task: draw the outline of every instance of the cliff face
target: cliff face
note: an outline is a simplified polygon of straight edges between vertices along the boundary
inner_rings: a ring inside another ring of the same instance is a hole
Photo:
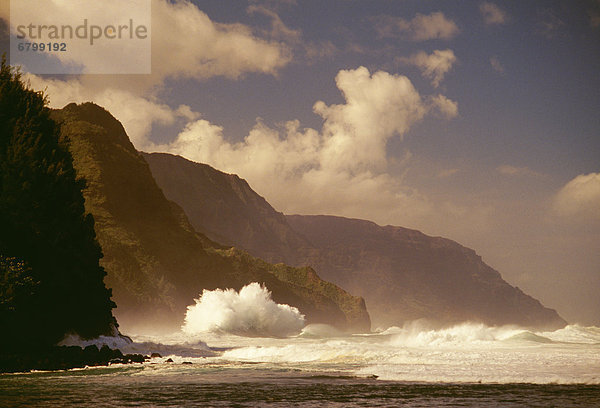
[[[63,122],[62,129],[63,137],[68,138],[78,176],[87,179],[87,186],[84,192],[86,210],[94,216],[96,233],[104,254],[102,264],[107,271],[106,284],[113,289],[113,298],[118,305],[115,314],[122,327],[167,325],[177,327],[181,324],[185,310],[204,289],[231,288],[238,290],[243,286],[254,281],[264,284],[271,291],[275,301],[298,307],[310,323],[327,323],[346,330],[363,331],[370,329],[370,321],[362,300],[336,287],[335,296],[323,289],[329,284],[322,281],[310,268],[299,269],[266,263],[242,251],[221,246],[193,229],[181,207],[167,200],[153,178],[146,161],[130,142],[122,126],[110,113],[91,103],[79,105],[71,104],[53,114]]]
[[[397,324],[401,321],[425,318],[442,323],[453,323],[463,321],[479,321],[492,325],[515,324],[530,327],[563,327],[566,323],[555,311],[542,306],[540,302],[505,282],[499,273],[486,264],[474,251],[448,239],[428,236],[418,231],[392,226],[382,227],[367,221],[327,216],[296,216],[286,217],[291,226],[310,240],[320,251],[299,251],[300,263],[310,263],[325,277],[364,297],[377,325]]]
[[[274,209],[266,200],[251,189],[247,182],[236,175],[221,172],[205,164],[194,163],[181,157],[163,153],[141,153],[149,164],[156,181],[168,198],[182,206],[196,230],[201,232],[221,244],[238,246],[261,258],[280,262],[294,259],[296,248],[309,247],[310,243],[290,227],[284,215]]]
[[[297,266],[310,265],[324,278],[351,292],[364,297],[375,327],[401,324],[406,321],[425,318],[445,324],[467,321],[479,321],[490,325],[513,324],[534,327],[560,327],[567,324],[555,311],[544,307],[536,300],[504,281],[499,273],[484,263],[474,251],[448,239],[427,236],[418,231],[392,226],[382,227],[368,221],[328,216],[284,216],[276,211],[261,197],[250,189],[245,181],[236,176],[225,174],[206,165],[193,163],[183,158],[166,154],[144,155],[156,179],[168,198],[181,205],[196,229],[207,233],[209,237],[236,245],[271,262],[284,262]]]

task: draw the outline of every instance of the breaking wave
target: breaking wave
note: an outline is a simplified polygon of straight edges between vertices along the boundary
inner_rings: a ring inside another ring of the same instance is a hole
[[[195,299],[195,304],[188,306],[182,331],[188,334],[193,335],[207,332],[226,333],[254,337],[285,337],[299,333],[305,325],[304,317],[297,308],[287,305],[277,304],[271,298],[271,292],[254,281],[241,289],[239,293],[232,289],[204,290],[200,298]]]
[[[304,321],[297,309],[273,302],[267,289],[252,283],[240,291],[226,290],[205,291],[193,306],[189,307],[183,331],[155,336],[134,336],[131,344],[126,337],[103,337],[92,340],[82,340],[74,336],[65,339],[64,344],[119,346],[122,352],[148,354],[156,352],[163,356],[147,363],[146,375],[159,375],[191,369],[234,373],[238,370],[273,370],[276,374],[286,369],[301,372],[323,372],[393,381],[456,383],[600,384],[600,328],[570,325],[556,331],[539,331],[511,326],[491,327],[476,323],[465,323],[450,327],[441,328],[419,321],[373,333],[347,334],[327,325],[312,324],[302,327]]]
[[[473,323],[465,323],[450,327],[433,329],[420,322],[400,327],[394,327],[378,333],[340,336],[332,336],[328,329],[320,333],[322,327],[307,327],[300,336],[283,339],[263,339],[258,343],[245,342],[236,347],[229,347],[220,357],[227,362],[246,362],[259,363],[274,367],[291,366],[309,370],[332,370],[361,377],[376,377],[381,380],[417,382],[484,383],[586,384],[600,384],[600,329],[594,327],[568,326],[563,329],[547,332],[530,331],[510,326],[494,327]]]
[[[349,335],[339,330],[332,326],[325,324],[310,324],[303,328],[301,334],[300,332],[299,337],[308,338],[328,338],[345,337]]]
[[[431,329],[421,322],[417,321],[400,328],[392,327],[381,333],[391,337],[391,343],[397,346],[420,347],[428,346],[443,347],[458,347],[463,346],[470,347],[476,345],[492,344],[496,342],[517,338],[525,333],[523,329],[512,326],[491,327],[480,323],[472,323],[468,322],[445,328],[439,329]]]

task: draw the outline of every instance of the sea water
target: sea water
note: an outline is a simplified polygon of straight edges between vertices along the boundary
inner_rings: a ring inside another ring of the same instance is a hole
[[[183,406],[356,407],[434,407],[467,406],[505,407],[519,406],[600,407],[600,328],[571,325],[556,331],[533,331],[515,327],[489,327],[481,324],[467,323],[437,330],[420,321],[371,333],[348,335],[325,325],[308,325],[299,330],[298,325],[304,318],[293,308],[274,308],[269,297],[262,295],[256,286],[253,293],[237,294],[224,291],[216,296],[201,297],[190,307],[182,330],[168,335],[133,335],[133,343],[120,338],[102,338],[86,342],[76,338],[65,339],[65,344],[107,344],[128,353],[162,354],[142,364],[121,365],[50,372],[38,372],[0,375],[0,406],[115,406],[148,406],[171,407]],[[283,327],[275,328],[269,316],[274,312]],[[207,313],[211,304],[219,304],[219,313]]]

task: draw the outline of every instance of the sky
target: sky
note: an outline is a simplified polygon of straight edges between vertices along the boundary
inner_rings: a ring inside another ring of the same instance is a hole
[[[127,75],[26,75],[33,88],[46,90],[52,108],[72,102],[95,101],[119,118],[138,150],[170,152],[242,176],[278,210],[287,213],[340,215],[418,229],[429,235],[447,237],[474,249],[508,281],[557,311],[569,322],[600,326],[600,57],[600,0],[535,1],[295,0],[205,1],[151,0],[151,74]],[[56,0],[28,9],[32,16],[64,15],[65,2]],[[89,54],[76,61],[83,68],[91,66]],[[74,63],[59,55],[56,65]],[[7,22],[10,12],[3,6],[0,15]]]

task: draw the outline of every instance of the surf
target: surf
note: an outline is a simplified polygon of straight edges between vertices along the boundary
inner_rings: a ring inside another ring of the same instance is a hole
[[[255,337],[286,337],[300,332],[305,325],[305,317],[297,308],[283,304],[278,304],[272,300],[270,291],[265,287],[254,282],[241,288],[239,292],[229,289],[204,290],[200,297],[196,299],[194,305],[188,306],[182,331],[190,335],[195,335],[209,332],[224,333]]]

